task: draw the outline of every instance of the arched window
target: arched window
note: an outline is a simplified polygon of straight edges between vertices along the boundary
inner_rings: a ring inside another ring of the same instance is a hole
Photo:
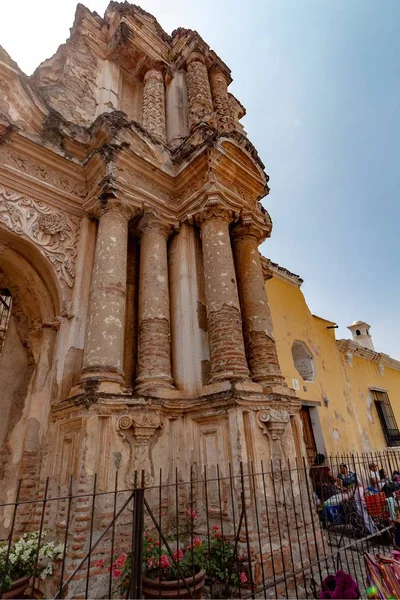
[[[12,299],[9,290],[2,288],[4,289],[0,289],[0,356],[5,342],[5,340],[11,312]]]
[[[305,343],[300,341],[295,341],[292,346],[292,355],[294,364],[296,369],[303,380],[311,382],[315,380],[316,372],[315,364],[313,356],[311,352]]]
[[[359,336],[361,335],[361,332],[358,328],[356,331],[356,335]]]

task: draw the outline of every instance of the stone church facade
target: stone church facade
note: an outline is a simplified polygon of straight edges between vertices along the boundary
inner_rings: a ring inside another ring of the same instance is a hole
[[[2,418],[0,440],[3,462],[0,472],[2,499],[13,498],[19,477],[32,487],[47,474],[65,484],[71,474],[81,480],[97,472],[100,489],[110,488],[117,467],[129,485],[135,470],[143,471],[149,485],[161,467],[166,479],[194,468],[219,465],[223,473],[229,463],[288,460],[301,452],[300,402],[284,381],[279,367],[258,245],[271,235],[272,222],[260,200],[268,194],[268,179],[263,164],[239,121],[246,111],[229,90],[231,71],[194,30],[178,29],[169,37],[152,16],[132,4],[111,2],[103,19],[79,4],[69,40],[28,78],[3,50],[0,55],[0,291],[7,327],[2,342],[0,369]]]

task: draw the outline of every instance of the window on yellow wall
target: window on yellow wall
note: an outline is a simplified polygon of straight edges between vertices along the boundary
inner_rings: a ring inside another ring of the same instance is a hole
[[[400,434],[390,401],[388,394],[386,392],[375,390],[371,390],[374,397],[375,404],[386,441],[388,446],[400,446]]]
[[[315,364],[314,360],[313,355],[306,344],[302,341],[296,340],[292,346],[292,355],[294,364],[296,369],[303,380],[311,382],[315,380],[316,372]]]

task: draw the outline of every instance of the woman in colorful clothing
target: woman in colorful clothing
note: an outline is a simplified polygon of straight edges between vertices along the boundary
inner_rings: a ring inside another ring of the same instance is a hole
[[[356,478],[355,473],[349,470],[346,464],[342,463],[339,467],[339,472],[337,478],[337,483],[339,487],[344,488],[349,488],[354,486],[356,482]]]

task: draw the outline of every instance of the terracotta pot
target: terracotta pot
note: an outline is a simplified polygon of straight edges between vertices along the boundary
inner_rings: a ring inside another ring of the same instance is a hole
[[[205,583],[206,570],[202,570],[194,576],[191,576],[184,579],[169,581],[165,581],[153,580],[143,576],[143,597],[149,599],[156,599],[160,598],[167,599],[186,599],[191,597],[187,590],[188,587],[193,598],[198,599],[202,599],[203,590]],[[187,587],[186,589],[185,583],[186,582]]]
[[[26,591],[29,585],[30,580],[30,576],[27,576],[14,581],[13,581],[10,589],[4,592],[2,596],[3,599],[13,600],[24,597]]]

